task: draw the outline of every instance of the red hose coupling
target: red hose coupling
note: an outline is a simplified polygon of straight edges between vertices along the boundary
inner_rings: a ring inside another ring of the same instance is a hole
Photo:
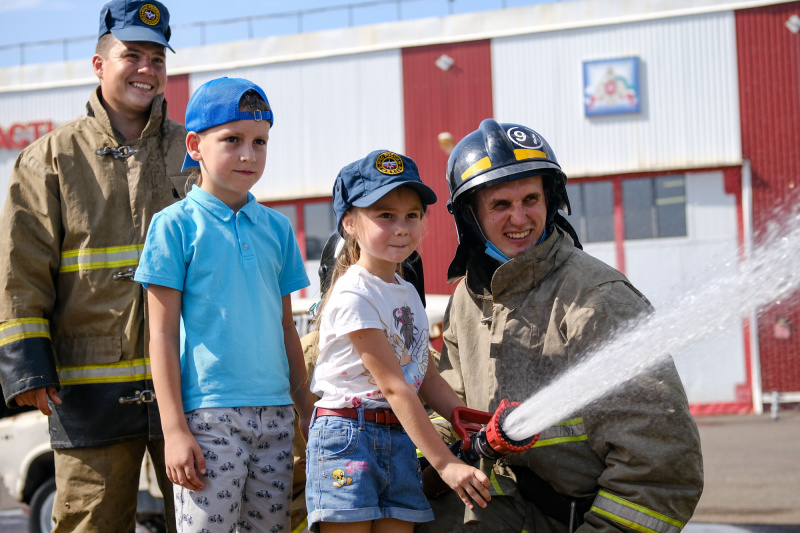
[[[519,402],[511,402],[507,399],[503,399],[486,426],[486,438],[490,447],[502,455],[506,455],[512,453],[520,453],[533,447],[538,439],[539,435],[537,434],[522,440],[518,441],[509,438],[503,429],[503,424],[508,415],[521,403]]]

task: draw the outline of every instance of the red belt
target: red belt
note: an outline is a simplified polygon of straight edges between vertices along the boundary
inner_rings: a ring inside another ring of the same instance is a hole
[[[364,420],[384,424],[402,424],[397,417],[391,410],[367,410],[363,410],[364,416]],[[316,408],[316,416],[337,416],[354,419],[358,419],[358,410],[355,408],[340,408],[336,409]]]

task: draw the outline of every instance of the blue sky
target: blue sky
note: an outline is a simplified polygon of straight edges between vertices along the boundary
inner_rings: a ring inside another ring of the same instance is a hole
[[[26,46],[24,50],[25,63],[60,61],[66,56],[70,60],[93,55],[100,10],[107,0],[1,0],[0,5],[0,67],[19,65],[21,56],[19,47],[6,45],[58,39],[87,38],[64,45],[59,43],[47,46]],[[303,32],[349,26],[351,16],[354,25],[359,25],[398,20],[398,6],[395,1],[377,0],[225,0],[221,2],[204,0],[161,0],[169,8],[173,33],[170,43],[175,48],[202,44],[203,31],[197,23],[229,20],[242,17],[284,13],[347,5],[373,4],[352,9],[340,9],[305,15],[302,20]],[[403,20],[447,15],[452,8],[453,13],[460,13],[553,2],[568,0],[403,0],[399,7]],[[246,22],[207,25],[204,34],[206,44],[247,39],[250,31],[255,38],[298,32],[298,17],[255,20],[249,28]]]

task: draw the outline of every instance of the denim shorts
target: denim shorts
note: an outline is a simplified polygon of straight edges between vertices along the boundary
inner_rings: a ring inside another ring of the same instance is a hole
[[[318,532],[320,522],[357,522],[391,518],[414,523],[431,521],[435,517],[422,490],[422,479],[415,446],[400,425],[387,425],[363,421],[363,409],[358,408],[359,418],[353,419],[335,416],[323,416],[314,419],[310,428],[307,450],[307,471],[306,494],[309,529]]]

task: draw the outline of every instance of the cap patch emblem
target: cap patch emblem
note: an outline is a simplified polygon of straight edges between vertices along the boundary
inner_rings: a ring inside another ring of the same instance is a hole
[[[377,170],[383,174],[392,175],[396,175],[402,173],[404,170],[404,164],[402,158],[397,154],[390,152],[384,152],[377,156],[375,165]]]
[[[139,11],[139,16],[141,21],[145,24],[150,26],[154,26],[158,24],[160,20],[160,13],[158,9],[155,5],[151,4],[144,4]]]

